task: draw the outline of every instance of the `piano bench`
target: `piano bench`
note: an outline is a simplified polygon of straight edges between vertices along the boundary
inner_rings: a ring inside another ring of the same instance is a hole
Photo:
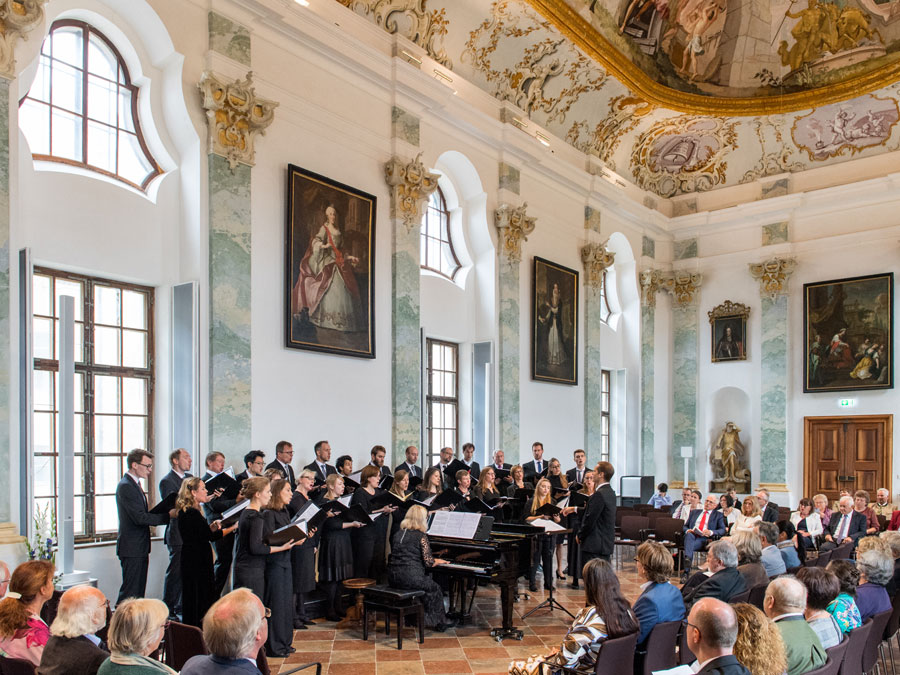
[[[424,608],[420,599],[425,593],[421,590],[407,590],[395,589],[385,585],[377,585],[361,589],[363,596],[363,639],[368,640],[369,612],[383,612],[385,616],[385,634],[390,635],[390,622],[394,616],[397,621],[397,648],[402,650],[402,635],[406,616],[415,615],[417,620],[418,641],[421,645],[424,641]]]

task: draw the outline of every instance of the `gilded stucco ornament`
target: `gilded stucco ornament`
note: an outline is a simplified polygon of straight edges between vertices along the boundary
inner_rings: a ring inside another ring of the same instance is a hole
[[[43,6],[48,0],[0,0],[0,77],[12,80],[15,76],[15,45],[18,38],[27,39],[27,33],[40,24],[44,17]]]
[[[728,300],[708,311],[709,324],[713,324],[718,318],[739,316],[746,320],[749,316],[750,312],[750,307],[741,303],[737,303]]]
[[[198,85],[203,97],[202,106],[207,111],[208,129],[208,151],[226,158],[232,171],[241,163],[254,167],[255,159],[254,141],[257,134],[263,134],[274,118],[274,110],[279,104],[274,101],[258,97],[252,84],[252,72],[248,72],[244,79],[229,82],[211,71],[204,71]]]
[[[397,156],[393,156],[385,165],[385,180],[391,188],[391,218],[401,219],[409,232],[421,222],[422,216],[422,209],[431,194],[438,187],[438,174],[428,172],[421,160],[422,153],[419,153],[415,159],[411,161],[404,160]]]
[[[751,275],[759,281],[761,297],[769,296],[774,301],[779,295],[786,294],[789,279],[797,264],[794,258],[780,258],[776,257],[757,264],[749,264]]]
[[[614,264],[615,258],[615,253],[606,249],[607,242],[601,243],[589,243],[583,246],[581,250],[581,255],[587,275],[586,280],[587,287],[596,291],[600,291],[603,281],[605,271]]]
[[[686,307],[692,305],[696,302],[699,289],[702,283],[702,274],[697,272],[679,271],[660,274],[660,288],[667,291],[671,294],[676,305],[680,307]]]
[[[641,272],[639,277],[641,289],[642,302],[645,306],[654,307],[656,302],[656,295],[660,288],[660,271],[652,269],[646,269]]]
[[[500,235],[501,240],[500,255],[510,264],[518,264],[521,260],[521,250],[522,242],[527,240],[527,235],[534,231],[536,223],[536,218],[527,215],[527,202],[518,207],[514,207],[508,204],[501,204],[495,211],[494,223]]]

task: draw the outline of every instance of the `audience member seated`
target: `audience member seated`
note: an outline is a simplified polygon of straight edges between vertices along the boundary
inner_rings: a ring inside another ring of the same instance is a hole
[[[735,546],[738,553],[738,570],[744,578],[748,588],[768,583],[769,579],[764,567],[761,563],[761,547],[759,537],[755,531],[741,531],[731,537],[731,541]]]
[[[843,495],[839,501],[838,512],[833,513],[830,521],[826,528],[824,536],[825,540],[820,546],[820,550],[824,551],[831,550],[844,543],[854,543],[864,536],[866,531],[866,517],[853,509],[853,499],[848,495]]]
[[[819,515],[823,529],[827,527],[830,522],[833,512],[829,504],[828,498],[823,494],[818,494],[813,497],[813,502],[814,512]]]
[[[880,534],[880,538],[884,540],[889,546],[894,562],[894,568],[891,580],[885,586],[889,596],[893,597],[900,588],[900,532],[892,531],[885,531]]]
[[[44,560],[33,560],[20,564],[12,573],[6,595],[0,603],[0,655],[26,660],[30,662],[36,667],[40,665],[43,649],[50,637],[49,627],[40,617],[41,608],[52,596],[54,588],[53,578],[55,570],[54,564]]]
[[[61,595],[56,616],[50,628],[51,635],[43,651],[38,675],[94,675],[105,660],[109,657],[109,653],[101,647],[101,640],[94,634],[106,624],[109,602],[100,590],[91,586],[75,586]]]
[[[760,609],[747,603],[735,603],[733,607],[737,617],[738,626],[737,637],[733,651],[735,657],[755,675],[783,675],[787,669],[787,661],[784,643],[779,630],[774,624]]]
[[[10,578],[10,574],[8,566],[4,561],[0,560],[0,600],[4,597],[8,589]]]
[[[855,601],[855,596],[859,578],[859,572],[854,564],[847,560],[831,560],[825,568],[835,575],[839,583],[840,591],[836,598],[828,605],[827,610],[833,615],[844,634],[848,633],[862,624],[860,613]]]
[[[697,659],[696,670],[697,675],[750,675],[750,671],[738,661],[733,652],[738,630],[737,617],[735,611],[730,605],[714,598],[702,598],[695,603],[690,612],[685,627],[687,646]]]
[[[739,532],[750,532],[755,530],[756,524],[762,520],[762,515],[757,501],[754,496],[749,496],[743,499],[741,506],[740,511],[736,516],[735,524],[732,530],[732,534]]]
[[[795,578],[786,576],[772,581],[767,588],[764,603],[764,610],[767,616],[772,619],[781,633],[785,648],[787,660],[787,675],[801,675],[824,665],[828,658],[819,639],[804,617],[807,604],[807,594],[805,586]]]
[[[840,626],[835,618],[828,610],[828,606],[838,595],[840,591],[840,584],[836,576],[828,570],[818,567],[804,567],[798,571],[796,577],[807,588],[807,607],[804,615],[810,626],[819,638],[823,648],[828,649],[839,644],[843,639],[843,634]]]
[[[856,594],[856,603],[860,613],[861,620],[864,622],[876,614],[892,609],[891,601],[885,588],[885,584],[891,580],[893,573],[893,560],[890,555],[879,549],[871,549],[858,553],[856,563],[860,576]],[[865,539],[875,539],[875,537],[868,537]]]
[[[684,553],[685,559],[683,581],[687,579],[693,563],[693,554],[714,538],[725,535],[725,521],[720,511],[715,510],[718,503],[716,496],[709,493],[704,501],[702,510],[698,509],[692,510],[683,528],[684,534]],[[698,500],[700,496],[699,491],[693,491],[693,497]]]
[[[656,542],[646,541],[638,547],[636,555],[636,570],[642,585],[642,592],[633,605],[633,610],[640,624],[640,632],[637,647],[642,648],[654,626],[658,623],[683,620],[686,612],[681,594],[677,588],[668,581],[675,567],[672,558],[665,546]]]
[[[509,675],[533,675],[549,673],[556,675],[561,672],[560,667],[571,669],[576,673],[588,675],[594,673],[597,656],[604,640],[625,636],[640,631],[638,621],[622,594],[617,576],[608,562],[595,557],[583,566],[583,578],[585,582],[586,607],[577,614],[559,649],[544,656],[532,656],[526,661],[513,661],[509,667]]]
[[[785,565],[786,569],[792,569],[801,565],[796,543],[796,531],[794,525],[788,521],[779,521],[777,524],[778,531],[776,548],[777,547]]]
[[[727,494],[720,495],[718,509],[722,514],[725,521],[726,528],[726,532],[731,533],[736,522],[739,511],[739,509],[735,507],[735,500],[731,495]]]
[[[878,516],[882,516],[889,519],[891,518],[895,508],[894,504],[890,502],[890,492],[885,488],[879,488],[876,492],[876,501],[871,503],[868,505],[874,512]]]
[[[388,579],[390,586],[400,589],[421,590],[425,592],[423,599],[425,625],[440,632],[455,625],[455,621],[449,622],[446,616],[442,589],[425,571],[431,568],[447,562],[433,557],[427,535],[427,510],[422,506],[414,505],[408,511],[391,543],[391,551],[388,566]]]
[[[164,633],[168,617],[168,607],[159,599],[130,598],[118,604],[110,622],[108,637],[110,656],[98,669],[98,675],[173,675],[175,671],[151,657],[158,647]]]
[[[819,513],[815,511],[812,501],[806,498],[800,500],[798,510],[791,514],[790,521],[794,527],[798,536],[803,538],[803,544],[806,549],[810,549],[815,548],[816,537],[823,535],[823,522]],[[827,499],[823,499],[824,502],[827,506]]]
[[[737,569],[738,557],[736,548],[730,540],[719,540],[710,545],[707,557],[708,571],[712,573],[708,578],[692,588],[683,589],[684,604],[689,605],[701,598],[712,597],[728,602],[733,596],[748,590],[745,580]]]
[[[880,529],[880,525],[873,509],[869,507],[869,493],[864,490],[857,490],[854,495],[854,510],[864,516],[866,520],[866,535],[876,534]]]
[[[256,595],[246,588],[239,588],[227,594],[213,604],[203,619],[203,639],[210,654],[194,656],[187,661],[181,671],[181,675],[235,675],[242,673],[262,675],[256,665],[257,654],[267,640],[269,612]]]
[[[779,550],[776,545],[778,540],[778,528],[775,523],[763,522],[759,522],[756,527],[759,536],[761,549],[761,561],[769,578],[777,576],[786,572],[786,566]]]

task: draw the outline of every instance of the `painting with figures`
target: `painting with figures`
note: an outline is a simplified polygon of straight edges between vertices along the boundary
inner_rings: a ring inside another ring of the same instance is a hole
[[[290,164],[288,170],[286,248],[286,294],[285,307],[286,347],[366,358],[375,358],[374,307],[374,253],[376,200],[374,196]]]
[[[892,388],[893,346],[893,273],[804,284],[804,329],[806,352],[804,362],[804,392],[838,391]]]
[[[532,378],[536,380],[571,385],[577,384],[578,286],[578,272],[535,256],[533,269],[532,318]]]

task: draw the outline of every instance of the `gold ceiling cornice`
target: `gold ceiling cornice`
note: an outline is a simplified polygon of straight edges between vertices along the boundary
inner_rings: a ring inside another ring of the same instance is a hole
[[[811,109],[828,104],[848,100],[879,89],[900,80],[900,60],[868,73],[835,84],[796,93],[766,97],[731,98],[706,96],[677,91],[656,81],[616,48],[597,30],[564,0],[525,0],[554,25],[557,30],[605,68],[607,72],[638,96],[655,105],[679,112],[702,115],[735,116],[753,116],[785,113]]]

